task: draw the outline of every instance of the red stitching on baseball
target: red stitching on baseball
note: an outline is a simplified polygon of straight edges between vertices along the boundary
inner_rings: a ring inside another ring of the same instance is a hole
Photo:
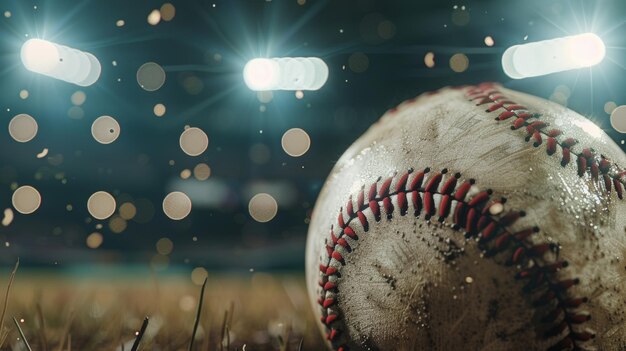
[[[533,308],[547,311],[540,321],[547,330],[544,337],[564,336],[546,351],[569,349],[584,349],[580,343],[594,338],[596,333],[582,328],[582,324],[591,318],[588,312],[577,310],[588,301],[586,297],[569,296],[569,288],[579,283],[579,279],[559,279],[557,274],[569,264],[558,258],[559,245],[552,243],[533,244],[530,237],[539,231],[538,227],[529,228],[516,232],[511,231],[509,227],[526,214],[522,211],[511,211],[500,214],[492,214],[490,208],[495,204],[505,204],[506,198],[492,199],[491,189],[468,196],[471,187],[476,182],[472,179],[460,181],[461,174],[448,175],[447,170],[433,173],[428,168],[415,173],[411,169],[399,177],[395,175],[387,179],[381,184],[379,179],[370,186],[366,199],[364,186],[358,193],[356,207],[351,196],[347,206],[339,212],[337,229],[331,225],[330,234],[326,241],[326,256],[321,258],[318,304],[321,310],[321,322],[327,327],[326,337],[337,351],[347,351],[346,339],[341,336],[346,327],[337,304],[340,299],[339,286],[342,267],[346,264],[345,258],[362,236],[369,231],[370,226],[367,218],[363,212],[370,211],[377,222],[381,221],[381,206],[389,221],[396,212],[403,216],[409,213],[409,206],[413,207],[415,218],[423,214],[426,221],[435,216],[440,223],[451,219],[451,228],[464,231],[467,238],[474,237],[486,257],[491,257],[499,253],[509,255],[506,264],[524,268],[517,272],[513,278],[526,281],[523,291],[528,294],[533,293]],[[397,184],[391,193],[391,186],[396,178]],[[547,252],[555,253],[548,257]],[[414,177],[408,185],[410,176]]]
[[[477,106],[487,105],[486,112],[493,112],[501,109],[505,109],[495,119],[499,121],[513,119],[511,129],[515,130],[525,128],[527,142],[533,140],[533,147],[539,147],[546,138],[546,151],[549,156],[554,155],[559,147],[561,148],[561,166],[565,168],[571,161],[572,156],[576,158],[577,174],[582,177],[588,174],[594,181],[598,181],[601,175],[604,186],[604,190],[608,195],[614,189],[619,199],[623,199],[623,193],[626,186],[626,172],[620,167],[611,163],[604,155],[597,155],[592,148],[582,148],[580,152],[572,151],[573,147],[578,144],[578,140],[564,136],[560,129],[551,129],[546,122],[539,120],[540,114],[529,112],[527,108],[510,100],[498,90],[498,85],[494,83],[483,83],[468,89],[465,96],[471,101],[476,101]]]

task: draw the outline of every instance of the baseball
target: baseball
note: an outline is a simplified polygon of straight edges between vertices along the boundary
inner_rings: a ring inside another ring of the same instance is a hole
[[[626,155],[597,125],[563,106],[491,83],[474,86],[445,88],[405,102],[385,114],[342,155],[326,181],[313,212],[307,242],[307,289],[322,332],[333,350],[626,350],[626,202],[624,198]]]

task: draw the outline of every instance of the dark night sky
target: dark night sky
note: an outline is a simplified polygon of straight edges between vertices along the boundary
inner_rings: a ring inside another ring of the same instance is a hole
[[[11,11],[11,17],[0,17],[0,93],[0,208],[11,208],[12,185],[32,184],[42,195],[42,207],[32,215],[18,215],[8,227],[0,227],[0,251],[0,260],[7,264],[18,256],[28,266],[96,262],[149,262],[155,254],[155,241],[166,236],[174,242],[170,264],[202,265],[215,269],[302,269],[308,216],[324,179],[343,151],[373,122],[389,108],[420,93],[447,85],[473,84],[487,79],[549,99],[560,85],[571,91],[567,106],[590,117],[619,143],[626,138],[612,129],[603,105],[608,101],[626,104],[623,92],[626,39],[623,35],[626,1],[390,1],[386,0],[332,1],[307,0],[302,6],[295,0],[170,1],[177,7],[175,19],[152,26],[145,20],[152,9],[158,8],[166,1],[83,0],[13,1],[1,3],[0,12]],[[608,47],[606,60],[598,67],[517,81],[510,80],[502,71],[499,57],[509,45],[564,36],[591,31],[600,34]],[[298,100],[292,91],[276,91],[270,103],[263,103],[243,84],[242,66],[253,57],[278,57],[317,56],[326,61],[330,70],[329,80],[320,91],[307,92]],[[29,72],[21,65],[19,52],[27,34],[93,53],[102,63],[102,75],[95,85],[83,88]],[[88,221],[87,198],[100,189],[116,195],[118,205],[129,200],[138,207],[138,215],[120,235],[110,231],[107,221]],[[179,222],[168,219],[161,210],[162,198],[181,185],[200,196],[190,216]],[[248,199],[257,192],[269,192],[279,201],[278,215],[268,223],[256,223],[248,213]],[[185,124],[203,129],[211,140],[207,151],[197,158],[184,155],[177,143]],[[39,123],[39,133],[33,141],[18,145],[6,130],[9,120],[18,113],[30,113]],[[151,60],[162,65],[168,75],[164,86],[154,93],[142,90],[135,79],[138,67]],[[100,115],[113,115],[121,125],[121,137],[109,146],[96,143],[90,133],[91,123]],[[281,148],[281,135],[294,126],[303,129],[311,136],[311,149],[301,158],[290,157]],[[201,161],[208,164],[213,172],[208,181],[180,180],[182,169],[191,169]],[[79,89],[87,93],[82,118],[69,118],[70,96]],[[96,250],[87,248],[84,238],[96,230],[96,223],[103,223],[104,243]],[[470,64],[466,72],[453,73],[447,61],[458,52],[468,56]],[[250,150],[270,150],[266,163],[253,162]],[[165,117],[156,117],[152,111],[157,102],[167,106]],[[435,53],[435,68],[425,67],[424,54]],[[492,48],[483,43],[488,34],[496,41]],[[34,157],[44,148],[50,148],[47,158]],[[20,90],[27,89],[30,97],[21,100]],[[123,27],[115,26],[118,19],[126,21]]]

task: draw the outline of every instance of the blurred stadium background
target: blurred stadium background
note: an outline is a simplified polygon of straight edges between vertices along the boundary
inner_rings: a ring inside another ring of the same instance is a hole
[[[124,270],[151,265],[157,270],[188,271],[197,267],[250,274],[260,271],[303,271],[304,250],[308,219],[323,181],[342,152],[389,108],[420,93],[446,86],[492,81],[556,101],[590,117],[625,149],[624,136],[611,128],[608,111],[626,102],[624,95],[625,16],[625,1],[393,1],[372,0],[336,1],[313,0],[199,1],[172,1],[156,24],[148,23],[149,14],[167,1],[5,1],[0,7],[1,50],[0,155],[0,207],[10,208],[13,189],[25,183],[36,187],[42,195],[42,206],[33,215],[16,215],[10,225],[0,227],[0,260],[8,270],[18,256],[23,266],[94,272],[94,266],[121,264]],[[509,45],[589,31],[600,34],[607,46],[607,60],[593,68],[516,81],[503,75],[499,57]],[[295,94],[288,91],[256,94],[245,87],[241,73],[244,63],[253,57],[314,56],[322,58],[330,68],[330,78],[322,90]],[[19,49],[24,40],[37,36],[95,54],[102,64],[102,75],[95,85],[83,88],[28,72],[19,61]],[[100,189],[114,194],[118,206],[128,202],[127,211],[102,222],[91,218],[86,206],[87,197]],[[36,139],[19,145],[5,132],[9,120],[18,113],[30,113],[40,125]],[[160,208],[165,195],[174,189],[189,193],[194,209],[185,220],[171,221]],[[199,157],[185,156],[177,143],[185,125],[202,128],[210,139],[208,150]],[[122,126],[120,138],[108,146],[97,143],[90,134],[91,123],[100,115],[114,116]],[[271,194],[278,202],[278,214],[268,223],[257,223],[247,211],[251,196],[263,192]],[[166,72],[166,84],[154,93],[141,89],[136,78],[138,67],[150,61],[160,64]],[[281,136],[290,128],[301,128],[310,136],[311,147],[302,157],[291,157],[281,147]],[[197,180],[192,171],[200,162],[210,167],[209,179]],[[163,103],[166,113],[157,118],[153,107]],[[86,239],[96,231],[103,241]],[[45,147],[50,150],[44,158],[36,157]]]

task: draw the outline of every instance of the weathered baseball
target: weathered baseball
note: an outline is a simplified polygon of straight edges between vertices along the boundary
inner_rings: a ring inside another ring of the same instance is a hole
[[[626,156],[600,128],[577,113],[550,102],[490,83],[460,88],[447,88],[411,100],[388,112],[346,151],[331,173],[319,197],[310,226],[307,248],[307,277],[309,292],[325,336],[335,350],[626,350],[626,200],[622,200],[626,178]]]

